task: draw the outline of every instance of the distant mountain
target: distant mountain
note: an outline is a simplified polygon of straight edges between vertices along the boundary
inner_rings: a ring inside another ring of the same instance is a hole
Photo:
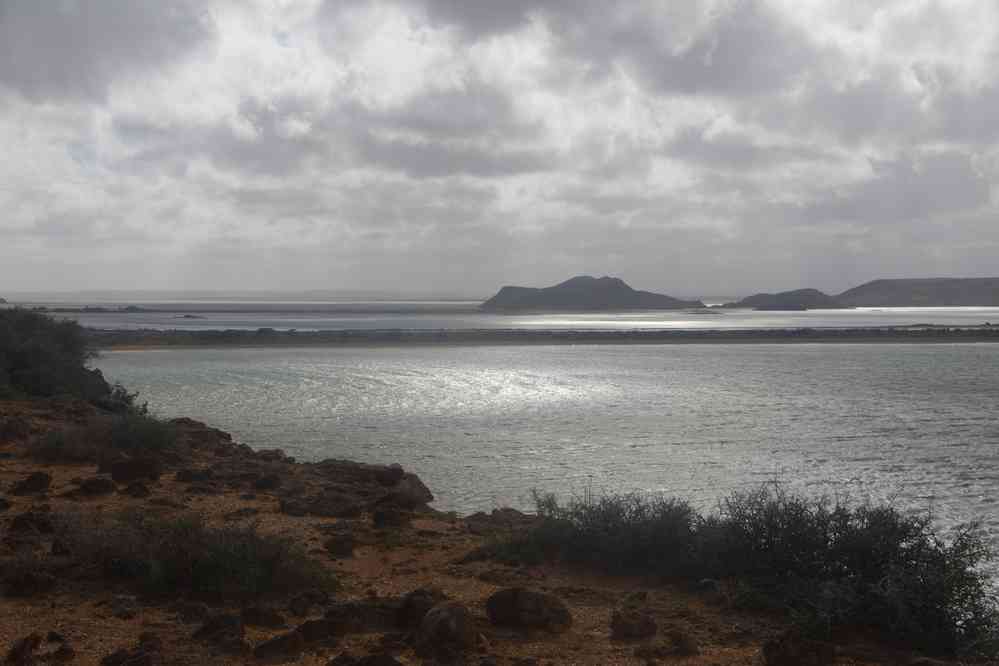
[[[750,308],[758,310],[776,310],[780,311],[797,310],[842,308],[847,306],[842,305],[837,299],[816,289],[807,288],[776,293],[760,293],[745,298],[737,302],[726,303],[721,307],[728,308]]]
[[[835,298],[846,306],[891,307],[999,306],[999,278],[926,278],[922,279],[882,279],[872,281],[846,291]]]
[[[480,308],[487,311],[597,311],[663,309],[676,309],[705,307],[700,300],[687,301],[656,293],[634,290],[619,278],[605,277],[577,276],[557,285],[545,288],[532,288],[512,286],[503,286],[497,294],[483,303]]]

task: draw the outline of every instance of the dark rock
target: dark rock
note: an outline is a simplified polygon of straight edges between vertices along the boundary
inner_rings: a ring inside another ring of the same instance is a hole
[[[158,636],[149,632],[143,632],[139,637],[137,646],[131,649],[121,648],[103,658],[101,662],[101,666],[153,666],[161,661],[162,641]]]
[[[282,449],[261,449],[255,452],[255,457],[263,461],[276,462],[282,462],[291,460]]]
[[[109,494],[115,492],[115,485],[113,481],[105,477],[94,477],[85,480],[81,483],[78,490],[81,495],[94,496]]]
[[[688,632],[682,629],[674,627],[667,633],[673,645],[673,654],[684,657],[693,656],[700,654],[700,647],[698,641]]]
[[[324,542],[324,546],[329,555],[336,559],[349,558],[353,557],[353,552],[355,544],[355,540],[352,533],[347,532],[332,536]]]
[[[339,633],[368,633],[390,631],[394,630],[397,626],[401,601],[396,598],[371,598],[367,599],[335,603],[326,609],[325,618],[332,623],[334,630]]]
[[[32,430],[31,423],[28,419],[23,416],[18,414],[4,416],[0,415],[0,441],[12,441],[30,436]]]
[[[297,659],[305,649],[305,642],[303,636],[295,630],[272,638],[256,646],[253,653],[257,659],[269,661],[289,661]]]
[[[56,538],[52,542],[50,550],[50,555],[57,557],[65,557],[71,555],[72,553],[67,545],[60,539]]]
[[[46,571],[34,570],[29,571],[22,571],[14,575],[5,576],[5,594],[10,597],[30,598],[47,593],[55,587],[56,577]]]
[[[419,588],[408,593],[402,597],[397,620],[399,626],[406,628],[415,628],[419,626],[427,612],[436,605],[446,600],[446,595],[440,590],[436,588]]]
[[[327,491],[320,494],[301,498],[283,498],[280,503],[280,510],[289,515],[296,516],[313,515],[323,517],[341,517],[348,518],[360,515],[364,509],[364,505],[356,495],[334,491]]]
[[[464,522],[468,530],[473,534],[481,536],[488,536],[528,528],[537,522],[537,518],[511,508],[494,509],[490,514],[479,512],[466,517]]]
[[[193,484],[187,487],[186,492],[191,495],[217,495],[222,494],[223,490],[217,486],[209,483],[196,483],[198,484]]]
[[[392,506],[404,509],[413,509],[422,507],[434,500],[434,496],[423,482],[414,474],[406,473],[390,490],[387,496],[377,502],[382,506]]]
[[[645,639],[655,635],[657,631],[657,625],[651,614],[646,611],[633,608],[627,608],[620,610],[613,610],[610,623],[611,631],[611,639],[616,640],[628,640]]]
[[[214,477],[214,473],[212,469],[208,468],[187,468],[176,471],[175,478],[178,482],[187,483],[197,483],[211,481]]]
[[[246,651],[247,647],[244,640],[244,626],[239,616],[226,614],[222,614],[208,618],[200,629],[193,634],[193,638],[209,643],[226,652],[233,653],[241,653]]]
[[[119,619],[131,619],[135,617],[138,612],[138,608],[135,597],[126,595],[116,595],[112,601],[110,607],[112,615]]]
[[[273,490],[281,486],[282,478],[275,474],[270,474],[261,477],[253,482],[253,488],[260,491]]]
[[[46,636],[46,642],[50,643],[54,643],[56,642],[61,643],[66,642],[66,638],[61,634],[57,632],[53,631],[49,631]]]
[[[34,472],[25,478],[15,483],[10,490],[10,494],[17,495],[23,495],[46,492],[49,488],[51,484],[52,478],[48,473],[42,472]]]
[[[762,653],[766,666],[830,666],[836,662],[836,649],[832,644],[805,639],[793,633],[789,632],[777,638],[763,644]]]
[[[520,587],[501,589],[492,595],[486,602],[486,609],[490,622],[496,625],[514,627],[524,629],[544,629],[558,633],[566,630],[572,625],[572,618],[568,609],[560,599],[551,595]]]
[[[313,590],[295,596],[289,603],[288,609],[293,614],[301,617],[309,614],[314,607],[318,605],[323,605],[329,602],[329,595],[320,590]]]
[[[223,516],[225,520],[230,521],[244,520],[245,519],[250,518],[259,514],[259,509],[249,507],[245,507],[228,513]]]
[[[181,622],[191,624],[203,622],[208,618],[209,612],[207,605],[197,602],[179,602],[170,607],[171,612],[176,613]]]
[[[161,474],[160,464],[156,460],[149,458],[133,458],[113,462],[110,466],[110,471],[112,479],[117,483],[129,483],[141,480],[157,480]]]
[[[25,666],[34,663],[34,653],[40,646],[42,642],[41,634],[33,633],[25,637],[16,640],[8,652],[4,663],[14,666]]]
[[[0,498],[0,511],[5,511],[11,507],[12,505],[9,501],[4,498]]]
[[[76,656],[76,651],[69,643],[63,642],[55,651],[45,656],[45,659],[49,661],[62,662],[68,662],[74,660]]]
[[[120,492],[131,497],[139,499],[148,497],[152,493],[144,483],[136,481],[129,484],[125,489]]]
[[[417,636],[417,653],[424,655],[438,655],[452,657],[465,651],[474,648],[477,634],[471,613],[464,605],[456,601],[444,601],[431,608],[422,619]]]
[[[372,523],[374,527],[378,529],[401,528],[406,527],[410,525],[413,517],[411,513],[391,508],[378,508],[372,514]]]
[[[374,472],[376,482],[383,486],[390,487],[395,485],[401,481],[405,475],[404,470],[401,465],[395,463]]]
[[[328,645],[336,643],[333,623],[326,619],[307,620],[294,630],[301,634],[306,644],[324,643]]]
[[[283,616],[274,609],[260,606],[251,606],[241,610],[241,618],[244,625],[261,627],[276,628],[285,626],[285,620]]]
[[[26,534],[33,535],[50,534],[54,531],[54,527],[51,517],[49,513],[38,509],[31,509],[14,517],[8,530],[12,533],[22,535]]]

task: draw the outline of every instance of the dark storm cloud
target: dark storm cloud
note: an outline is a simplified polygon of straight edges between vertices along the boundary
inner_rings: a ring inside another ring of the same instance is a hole
[[[34,99],[74,97],[99,99],[105,95],[109,84],[118,76],[146,72],[185,55],[193,48],[210,40],[214,34],[214,24],[204,4],[195,0],[51,0],[0,0],[0,83]]]

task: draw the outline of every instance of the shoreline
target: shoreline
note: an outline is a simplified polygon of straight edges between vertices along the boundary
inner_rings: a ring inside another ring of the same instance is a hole
[[[592,330],[531,330],[509,329],[423,330],[383,329],[360,330],[282,331],[269,329],[247,330],[206,330],[200,331],[139,329],[135,330],[85,329],[88,342],[95,348],[103,350],[142,350],[155,348],[282,347],[350,347],[445,346],[648,344],[863,344],[890,343],[930,344],[953,343],[999,343],[999,326],[979,327],[901,327],[822,329],[817,328],[783,329],[626,330],[622,331]]]

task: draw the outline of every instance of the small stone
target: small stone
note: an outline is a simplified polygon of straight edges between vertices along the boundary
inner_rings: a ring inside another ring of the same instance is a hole
[[[83,495],[92,496],[105,495],[115,492],[115,485],[113,481],[105,477],[93,477],[84,480],[79,486],[78,492]]]
[[[651,614],[647,611],[633,608],[627,608],[613,611],[610,624],[611,630],[611,639],[616,640],[636,640],[645,639],[655,635],[657,631],[657,624]]]

